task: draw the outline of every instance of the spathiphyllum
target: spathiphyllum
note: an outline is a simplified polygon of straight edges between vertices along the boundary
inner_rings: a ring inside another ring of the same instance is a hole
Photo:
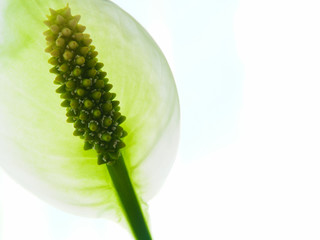
[[[74,214],[91,217],[104,217],[123,223],[129,228],[136,239],[152,239],[147,211],[147,201],[156,194],[171,168],[176,152],[179,128],[179,104],[174,81],[169,67],[162,53],[150,36],[134,19],[113,3],[105,0],[69,0],[43,1],[7,0],[4,8],[0,14],[3,18],[0,42],[0,108],[1,120],[0,129],[1,151],[5,153],[0,162],[3,169],[19,183],[42,199],[61,209]]]

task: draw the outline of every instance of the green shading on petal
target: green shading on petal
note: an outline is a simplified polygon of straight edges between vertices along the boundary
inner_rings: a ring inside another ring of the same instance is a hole
[[[68,2],[74,11],[82,16],[81,23],[86,26],[99,52],[99,60],[105,64],[104,69],[113,85],[113,90],[121,104],[121,112],[128,118],[122,125],[129,135],[124,139],[126,146],[122,152],[138,195],[142,196],[142,201],[146,201],[158,191],[170,169],[176,152],[179,126],[179,103],[173,78],[165,58],[155,43],[142,27],[130,16],[114,4],[108,1],[97,0],[93,1],[33,1],[13,0],[9,2],[4,14],[5,18],[4,41],[0,46],[0,77],[1,81],[0,96],[0,110],[1,118],[0,137],[6,141],[0,149],[9,153],[10,157],[0,160],[1,166],[20,183],[42,198],[67,211],[82,215],[97,217],[104,216],[120,219],[121,214],[110,179],[105,167],[96,165],[96,154],[93,150],[83,151],[83,141],[73,136],[73,125],[65,122],[65,110],[59,106],[61,101],[55,91],[55,87],[52,82],[52,77],[48,71],[47,54],[42,50],[46,48],[42,33],[47,28],[43,23],[49,7],[62,8]]]

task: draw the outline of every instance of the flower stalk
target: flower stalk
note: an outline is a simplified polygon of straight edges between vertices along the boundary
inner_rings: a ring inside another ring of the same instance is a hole
[[[108,170],[112,180],[114,186],[118,194],[118,198],[122,206],[123,211],[129,224],[133,234],[138,239],[144,240],[148,240],[152,239],[148,227],[147,223],[143,215],[140,204],[137,198],[127,170],[125,164],[124,160],[121,156],[115,164],[111,166],[107,165]]]

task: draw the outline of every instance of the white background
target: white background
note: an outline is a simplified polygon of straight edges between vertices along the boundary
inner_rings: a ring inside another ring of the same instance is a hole
[[[248,240],[267,239],[320,239],[320,156],[319,152],[320,140],[320,1],[252,0],[174,0],[153,1],[149,0],[118,0],[114,1],[137,19],[152,35],[167,57],[175,76],[181,103],[181,140],[177,160],[162,190],[150,203],[151,228],[155,239],[165,240],[178,239],[244,239]],[[0,238],[6,240],[27,239],[70,240],[131,239],[129,234],[116,224],[108,221],[87,219],[73,216],[55,209],[28,193],[1,172],[0,209]]]

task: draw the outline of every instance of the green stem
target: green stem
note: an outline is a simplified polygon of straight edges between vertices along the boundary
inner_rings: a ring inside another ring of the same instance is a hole
[[[114,186],[118,194],[119,199],[124,211],[124,213],[134,235],[136,239],[141,240],[152,240],[151,235],[149,231],[148,226],[143,215],[140,204],[137,198],[126,167],[122,155],[115,163],[114,165],[107,165],[107,168],[111,177]]]

